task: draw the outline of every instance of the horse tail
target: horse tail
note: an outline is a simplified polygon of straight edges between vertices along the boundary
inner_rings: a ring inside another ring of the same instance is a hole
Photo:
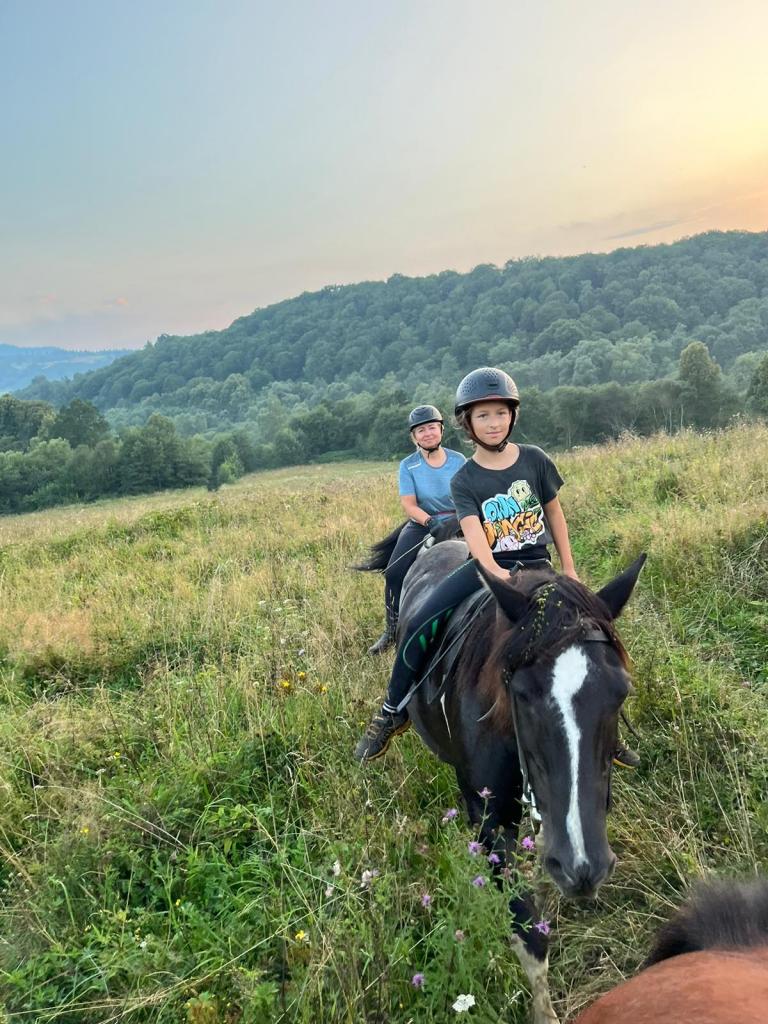
[[[406,520],[388,535],[372,546],[367,560],[351,567],[356,570],[365,572],[374,571],[382,572],[386,569],[401,533],[408,521]]]
[[[748,881],[724,880],[700,885],[686,902],[659,931],[653,949],[642,967],[646,967],[681,954],[715,948],[722,949],[740,949],[768,944],[768,879]]]

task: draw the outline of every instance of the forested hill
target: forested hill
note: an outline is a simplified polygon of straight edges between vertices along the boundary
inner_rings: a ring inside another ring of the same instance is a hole
[[[128,353],[129,350],[75,351],[50,346],[44,347],[22,347],[0,343],[0,394],[24,388],[40,375],[50,380],[57,380],[107,366],[116,359]]]
[[[269,398],[305,406],[381,389],[382,382],[400,386],[409,397],[453,386],[467,369],[482,363],[502,364],[526,387],[552,388],[561,385],[629,384],[675,375],[680,353],[692,339],[702,342],[741,392],[768,345],[768,233],[711,232],[669,245],[621,249],[611,253],[510,261],[504,266],[481,265],[465,275],[449,271],[423,278],[392,277],[386,282],[330,287],[261,309],[239,319],[225,330],[188,337],[161,336],[157,342],[106,367],[63,383],[36,383],[22,395],[61,404],[77,397],[90,400],[117,423],[142,423],[153,410],[172,416],[187,434],[250,420]]]

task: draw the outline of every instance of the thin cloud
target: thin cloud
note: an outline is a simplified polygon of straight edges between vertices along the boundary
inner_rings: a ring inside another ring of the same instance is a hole
[[[642,235],[667,228],[686,223],[686,219],[677,218],[666,220],[658,221],[651,224],[626,230],[615,234],[604,236],[604,240],[609,241]]]

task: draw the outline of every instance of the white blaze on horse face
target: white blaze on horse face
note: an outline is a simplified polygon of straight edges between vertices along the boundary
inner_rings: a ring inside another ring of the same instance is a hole
[[[568,746],[571,783],[569,807],[566,819],[566,826],[574,857],[575,863],[583,863],[587,861],[578,797],[580,730],[577,723],[573,701],[586,679],[588,664],[586,656],[582,648],[573,645],[558,656],[553,667],[551,698],[560,712]]]

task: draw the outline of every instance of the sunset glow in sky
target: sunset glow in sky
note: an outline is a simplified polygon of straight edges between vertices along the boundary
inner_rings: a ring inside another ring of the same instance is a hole
[[[269,4],[253,0],[132,0],[1,0],[0,19],[0,343],[88,348],[139,346],[161,333],[184,334],[223,327],[253,309],[327,284],[455,270],[531,255],[561,255],[664,242],[710,229],[768,230],[768,6],[764,1],[648,0],[642,5],[551,0],[525,5],[516,0],[392,0],[378,5],[339,0]]]

